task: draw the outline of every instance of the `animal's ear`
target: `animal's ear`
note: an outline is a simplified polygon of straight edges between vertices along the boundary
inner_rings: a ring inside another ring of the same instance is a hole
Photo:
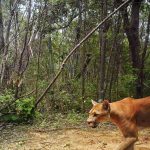
[[[110,108],[110,105],[108,100],[103,100],[103,101],[102,105],[104,110],[108,110],[109,112]]]
[[[93,107],[94,106],[99,103],[96,102],[96,101],[92,100]]]

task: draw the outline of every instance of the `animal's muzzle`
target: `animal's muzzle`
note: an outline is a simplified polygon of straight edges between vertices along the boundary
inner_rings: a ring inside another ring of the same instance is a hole
[[[99,123],[95,122],[90,121],[92,122],[89,121],[87,122],[89,127],[95,128],[99,125],[97,124]]]

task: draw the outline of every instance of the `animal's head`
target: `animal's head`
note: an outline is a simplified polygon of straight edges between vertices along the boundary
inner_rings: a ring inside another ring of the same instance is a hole
[[[92,100],[93,107],[92,108],[89,112],[89,116],[87,120],[88,125],[93,128],[97,127],[100,122],[108,121],[108,120],[110,116],[109,113],[110,115],[110,105],[108,100],[103,100],[102,102],[98,103]]]

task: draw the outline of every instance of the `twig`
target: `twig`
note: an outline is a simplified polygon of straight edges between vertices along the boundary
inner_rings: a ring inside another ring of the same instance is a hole
[[[59,70],[56,75],[53,79],[49,84],[45,90],[41,95],[36,101],[35,106],[36,109],[38,105],[42,100],[43,98],[51,87],[55,82],[61,73],[64,68],[65,64],[70,57],[80,46],[82,44],[91,36],[94,32],[108,20],[118,11],[124,6],[130,2],[131,2],[131,0],[127,0],[111,13],[102,21],[90,32],[73,48],[63,61]]]
[[[146,83],[143,83],[144,86],[150,89],[150,85],[149,87]]]
[[[35,89],[33,89],[33,90],[19,97],[18,99],[29,96],[30,95],[35,92]]]

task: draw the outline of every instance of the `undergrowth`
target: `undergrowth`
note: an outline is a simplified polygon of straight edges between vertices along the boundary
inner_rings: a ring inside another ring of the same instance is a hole
[[[78,113],[77,113],[73,111],[71,112],[70,112],[66,114],[59,113],[55,113],[51,112],[51,113],[47,115],[42,117],[39,119],[35,121],[36,126],[40,127],[41,128],[50,128],[55,129],[59,128],[74,127],[78,127],[83,126],[86,122],[86,118],[87,118],[86,114]]]

